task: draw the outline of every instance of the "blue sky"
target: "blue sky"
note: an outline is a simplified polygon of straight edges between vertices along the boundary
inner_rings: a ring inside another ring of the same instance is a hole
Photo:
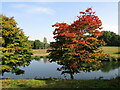
[[[93,11],[95,11],[97,16],[102,20],[103,26],[103,30],[112,31],[116,33],[118,33],[118,3],[116,2],[3,2],[2,5],[2,13],[7,16],[10,17],[14,16],[15,20],[17,21],[18,25],[25,33],[25,35],[29,36],[29,39],[32,40],[37,40],[43,41],[44,36],[45,37],[47,37],[48,41],[49,42],[54,41],[52,37],[53,37],[52,32],[53,32],[55,28],[54,29],[51,25],[56,23],[57,22],[65,22],[69,24],[78,18],[75,16],[79,16],[80,15],[79,12],[82,11],[86,11],[84,10],[90,7],[94,8],[93,9]]]

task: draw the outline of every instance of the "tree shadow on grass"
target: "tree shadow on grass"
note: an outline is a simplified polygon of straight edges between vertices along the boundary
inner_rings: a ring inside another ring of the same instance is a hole
[[[69,80],[57,80],[59,81],[55,80],[45,80],[45,84],[47,85],[41,85],[34,87],[27,85],[23,85],[25,84],[18,85],[20,89],[21,87],[22,89],[23,90],[29,90],[38,89],[39,90],[43,88],[43,89],[48,88],[54,89],[52,88],[56,89],[54,88],[107,88],[111,87],[114,88],[118,88],[120,84],[118,81],[119,80],[111,80],[113,81],[105,80],[98,80],[94,81],[94,80],[89,81],[91,80],[87,81],[81,81],[83,80],[79,81],[77,81],[71,80],[73,81]],[[104,84],[101,84],[102,83]],[[112,86],[109,86],[110,85]]]
[[[30,86],[28,86],[24,84],[21,84],[17,85],[18,87],[23,88],[33,88]]]
[[[115,52],[117,53],[113,53],[116,54],[120,54],[120,52]]]

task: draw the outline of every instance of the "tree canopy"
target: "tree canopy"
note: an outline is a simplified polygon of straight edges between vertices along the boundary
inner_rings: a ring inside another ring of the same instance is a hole
[[[52,62],[56,62],[61,65],[63,66],[57,70],[65,70],[61,73],[63,74],[66,73],[70,73],[71,78],[73,78],[73,74],[79,72],[79,70],[89,71],[91,69],[93,70],[98,68],[100,65],[100,63],[103,58],[105,59],[108,56],[104,54],[103,54],[101,50],[98,48],[106,44],[104,42],[103,40],[99,40],[98,37],[101,36],[101,32],[100,31],[98,31],[102,29],[101,24],[102,26],[102,23],[98,16],[95,15],[95,11],[94,13],[91,8],[89,8],[84,12],[80,12],[81,15],[76,17],[78,17],[78,20],[75,20],[72,24],[62,23],[57,23],[51,26],[54,27],[58,27],[53,31],[55,42],[51,42],[51,50],[47,50],[50,52],[49,56],[49,60]]]
[[[102,31],[102,36],[101,36],[98,38],[102,40],[102,38],[105,42],[107,47],[108,46],[120,46],[120,35],[117,35],[116,33],[109,31]]]
[[[2,52],[1,56],[2,58],[1,65],[2,63],[2,72],[11,71],[16,73],[20,73],[20,68],[19,70],[18,66],[24,66],[29,64],[30,58],[32,53],[31,51],[31,47],[28,40],[28,37],[26,36],[25,35],[23,31],[23,30],[18,27],[17,28],[17,23],[14,19],[14,17],[7,17],[3,15],[0,15],[2,17],[0,17],[2,20],[1,26],[2,26]]]
[[[43,49],[44,46],[43,43],[38,40],[35,40],[33,43],[33,49]]]
[[[32,49],[46,49],[50,47],[50,45],[46,42],[47,43],[42,42],[39,40],[33,40],[35,41],[30,40],[29,41],[31,45]],[[47,40],[47,39],[46,38],[46,40]]]

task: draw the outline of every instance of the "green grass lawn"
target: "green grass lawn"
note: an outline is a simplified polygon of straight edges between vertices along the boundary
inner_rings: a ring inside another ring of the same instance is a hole
[[[107,47],[102,47],[103,52],[107,54],[111,54],[110,55],[115,57],[120,58],[120,47],[118,47],[106,46]]]
[[[103,80],[67,80],[59,79],[43,80],[27,79],[3,79],[2,82],[2,88],[119,88],[120,83],[120,79]]]

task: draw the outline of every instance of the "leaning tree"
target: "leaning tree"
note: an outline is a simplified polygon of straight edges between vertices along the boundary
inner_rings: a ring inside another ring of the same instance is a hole
[[[102,24],[101,20],[95,15],[95,11],[94,13],[91,8],[89,8],[84,12],[80,12],[81,15],[76,17],[78,17],[78,20],[74,21],[72,24],[62,23],[57,23],[51,26],[53,27],[57,27],[53,33],[54,35],[55,42],[51,42],[51,50],[48,50],[48,52],[50,52],[49,56],[49,60],[52,62],[56,62],[62,66],[63,67],[57,69],[60,70],[65,70],[61,73],[63,74],[68,72],[73,80],[73,77],[74,73],[78,73],[81,70],[86,71],[98,69],[100,66],[100,64],[101,60],[106,58],[108,56],[104,54],[103,54],[99,47],[103,46],[105,44],[104,41],[100,40],[98,40],[98,37],[101,36],[101,32],[99,30],[103,29],[102,28],[101,26]]]

